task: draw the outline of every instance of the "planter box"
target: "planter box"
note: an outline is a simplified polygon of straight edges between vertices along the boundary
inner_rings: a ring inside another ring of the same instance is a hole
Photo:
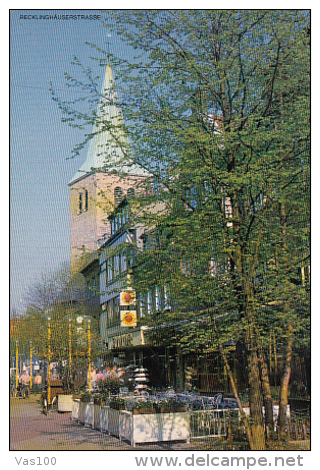
[[[74,399],[72,403],[71,419],[77,421],[79,420],[79,416],[80,400],[78,399]]]
[[[83,425],[94,427],[94,407],[93,403],[83,402],[81,400],[79,408],[79,415],[78,419],[80,423],[85,424]]]
[[[122,411],[111,408],[106,408],[108,409],[107,428],[107,432],[112,435],[119,437],[119,421],[120,413],[122,413]]]
[[[72,412],[73,396],[74,395],[60,395],[62,394],[58,395],[58,412]]]
[[[103,432],[107,432],[108,434],[108,422],[109,410],[110,408],[106,406],[101,406],[100,409],[100,431]]]
[[[94,404],[94,429],[96,429],[100,431],[101,427],[100,417],[101,411],[101,406],[99,405]]]
[[[131,412],[125,411],[121,411],[119,417],[119,434],[120,440],[124,439],[129,441],[134,448],[137,443],[160,442],[181,440],[190,441],[190,412],[153,413],[143,414],[134,414]]]

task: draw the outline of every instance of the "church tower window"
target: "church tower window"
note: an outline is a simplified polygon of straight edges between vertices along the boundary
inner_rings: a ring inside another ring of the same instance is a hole
[[[79,196],[79,213],[80,215],[83,211],[83,195],[80,191]]]
[[[116,187],[114,190],[114,201],[115,205],[121,204],[120,203],[122,200],[122,188],[120,187]]]
[[[129,188],[127,191],[127,195],[128,199],[129,199],[135,196],[135,193],[134,188]]]
[[[88,211],[88,192],[86,189],[84,192],[84,211]]]
[[[80,192],[79,193],[79,201],[78,199],[79,208],[78,213],[81,214],[84,212],[88,211],[88,191],[84,189],[84,193]]]

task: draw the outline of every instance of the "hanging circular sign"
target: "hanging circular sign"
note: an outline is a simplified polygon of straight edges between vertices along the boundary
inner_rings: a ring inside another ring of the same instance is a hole
[[[136,312],[134,311],[130,311],[126,312],[122,312],[121,317],[121,326],[128,326],[126,327],[132,326],[136,326],[137,319],[136,316]]]
[[[133,291],[128,290],[126,291],[121,292],[121,305],[130,305],[134,303],[135,301],[135,292]]]

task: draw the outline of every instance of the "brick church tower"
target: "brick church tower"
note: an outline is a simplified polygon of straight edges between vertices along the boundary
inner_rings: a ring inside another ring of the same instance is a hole
[[[102,97],[98,105],[97,114],[97,125],[94,126],[89,144],[86,160],[68,184],[70,189],[70,220],[71,268],[73,272],[79,271],[83,272],[90,263],[96,258],[100,240],[107,238],[110,232],[108,217],[122,197],[135,188],[139,182],[147,176],[143,170],[134,165],[129,165],[124,156],[122,149],[126,147],[126,141],[120,128],[123,121],[122,113],[117,101],[112,72],[110,65],[107,65],[101,95]]]

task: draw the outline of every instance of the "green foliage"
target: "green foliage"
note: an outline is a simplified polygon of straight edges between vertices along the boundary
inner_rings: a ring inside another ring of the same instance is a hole
[[[15,357],[16,340],[18,344],[19,357],[29,357],[31,347],[34,358],[36,356],[47,362],[50,353],[50,361],[57,363],[57,369],[65,391],[80,390],[85,386],[87,379],[86,372],[88,368],[88,339],[89,319],[90,324],[91,358],[93,362],[101,352],[101,344],[98,321],[87,315],[88,309],[85,300],[85,287],[83,279],[77,275],[71,275],[69,269],[65,266],[50,277],[45,277],[31,288],[29,299],[29,306],[25,315],[19,317],[17,327],[12,330],[10,337],[10,349],[11,357]],[[77,321],[78,316],[84,319],[80,325]],[[70,351],[71,353],[71,369],[70,366]]]
[[[132,226],[145,226],[145,249],[136,259],[133,282],[141,299],[155,286],[170,293],[171,311],[162,306],[158,312],[143,321],[153,327],[154,340],[160,344],[179,345],[186,352],[213,351],[222,343],[227,352],[237,340],[245,341],[249,356],[261,346],[266,351],[271,335],[275,335],[278,349],[283,354],[292,337],[305,344],[309,338],[309,281],[308,277],[310,222],[310,14],[301,10],[116,10],[109,13],[111,17],[108,27],[123,39],[127,51],[126,58],[109,56],[125,122],[96,121],[95,133],[108,128],[123,151],[123,163],[146,169],[153,186],[153,192],[136,198]],[[68,108],[68,112],[82,125],[93,123],[86,114]],[[75,80],[74,86],[84,87],[82,82]],[[100,55],[101,66],[107,64]],[[106,170],[110,155],[106,155]]]
[[[126,49],[126,58],[108,55],[114,72],[117,101],[124,114],[124,122],[113,121],[100,111],[91,115],[61,101],[54,95],[62,111],[80,125],[96,125],[87,138],[108,129],[123,152],[123,163],[147,170],[153,182],[154,191],[135,199],[132,224],[147,226],[148,249],[136,259],[135,286],[142,297],[153,286],[167,287],[174,302],[174,314],[164,312],[148,321],[154,326],[181,323],[179,328],[172,327],[171,339],[195,352],[200,346],[215,349],[212,318],[218,316],[223,341],[236,340],[253,324],[265,345],[272,330],[280,344],[289,321],[294,324],[296,334],[308,327],[308,289],[297,276],[298,270],[309,265],[310,135],[309,117],[310,79],[310,36],[308,12],[296,10],[148,10],[120,11],[109,11],[108,27],[123,39]],[[68,76],[66,80],[83,91],[83,102],[103,108],[104,100],[95,92],[96,84],[91,72],[76,61],[88,82]],[[96,47],[99,64],[106,67],[106,52]],[[170,329],[156,328],[166,336]],[[187,327],[180,327],[184,320]]]

